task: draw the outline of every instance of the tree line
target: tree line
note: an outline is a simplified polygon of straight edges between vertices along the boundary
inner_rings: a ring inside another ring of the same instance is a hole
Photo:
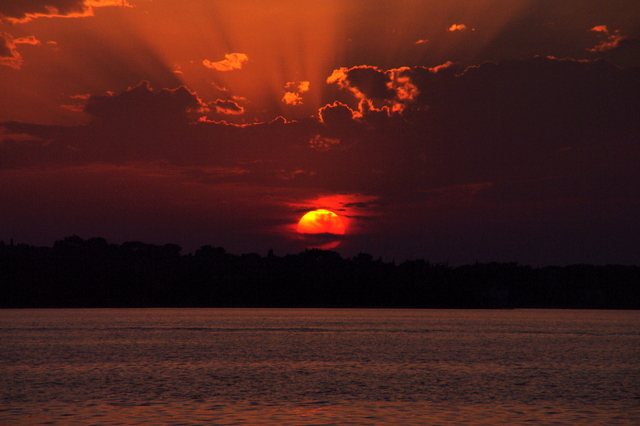
[[[444,263],[433,263],[420,259],[399,263],[382,261],[364,252],[345,260],[335,251],[310,249],[294,255],[276,256],[271,250],[265,257],[255,253],[238,255],[227,253],[223,247],[203,246],[193,254],[181,254],[181,247],[174,244],[158,245],[135,242],[111,244],[102,238],[82,239],[76,235],[55,242],[51,248],[0,242],[0,308],[125,307],[369,307],[400,308],[563,308],[640,309],[640,267],[621,265],[581,265],[534,267],[513,263],[479,263],[454,267]]]

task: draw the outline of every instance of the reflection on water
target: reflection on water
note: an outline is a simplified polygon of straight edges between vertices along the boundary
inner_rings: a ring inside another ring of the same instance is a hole
[[[0,424],[312,424],[613,424],[630,425],[640,423],[640,312],[625,311],[579,311],[523,310],[493,311],[458,310],[168,309],[104,310],[0,310]]]
[[[377,424],[392,425],[518,425],[522,424],[559,425],[638,425],[638,408],[630,407],[628,411],[609,406],[591,407],[567,407],[519,405],[451,405],[422,403],[372,402],[329,403],[324,401],[304,403],[253,403],[241,402],[220,404],[197,402],[178,402],[146,403],[135,406],[119,404],[86,404],[78,405],[48,404],[46,409],[39,405],[33,405],[7,410],[2,417],[3,424],[21,424],[100,425],[139,424],[170,425],[183,424],[196,425],[218,424],[231,425],[373,425]]]

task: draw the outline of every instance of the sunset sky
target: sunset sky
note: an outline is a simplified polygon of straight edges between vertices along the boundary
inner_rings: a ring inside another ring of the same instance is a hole
[[[47,246],[66,236],[104,237],[110,242],[177,243],[186,254],[208,243],[236,254],[274,250],[276,255],[301,252],[308,242],[295,231],[299,219],[310,210],[327,209],[341,216],[346,230],[335,249],[345,258],[365,251],[386,261],[420,258],[453,264],[509,260],[532,265],[584,263],[640,264],[640,7],[637,0],[273,0],[0,0],[0,240]]]

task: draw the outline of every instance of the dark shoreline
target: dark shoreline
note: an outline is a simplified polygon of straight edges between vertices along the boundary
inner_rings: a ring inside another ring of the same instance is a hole
[[[533,267],[512,262],[475,264],[455,267],[418,260],[399,263],[382,261],[364,253],[346,260],[336,252],[316,249],[307,250],[296,255],[276,256],[271,252],[264,257],[254,253],[238,255],[229,254],[221,247],[203,246],[193,254],[182,255],[180,247],[174,244],[160,246],[136,242],[110,244],[101,238],[84,239],[73,235],[57,242],[50,248],[0,242],[0,308],[133,308],[156,307],[341,308],[509,309],[522,308],[595,309],[640,309],[640,267],[620,265],[581,265]]]

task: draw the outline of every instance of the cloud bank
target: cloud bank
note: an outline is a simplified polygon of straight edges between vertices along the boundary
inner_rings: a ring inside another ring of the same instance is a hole
[[[640,119],[640,70],[618,68],[602,60],[586,61],[538,57],[533,59],[483,63],[471,66],[449,63],[436,67],[400,67],[386,70],[364,65],[338,68],[327,77],[327,88],[343,99],[321,107],[315,117],[238,125],[200,118],[209,114],[242,114],[242,107],[235,101],[219,99],[208,103],[186,86],[154,90],[145,81],[121,93],[89,96],[83,110],[94,118],[87,126],[54,126],[12,122],[1,122],[0,169],[12,174],[38,167],[71,169],[113,166],[109,173],[139,173],[140,189],[148,179],[208,193],[211,200],[230,198],[250,211],[288,208],[295,198],[337,194],[354,194],[376,200],[375,204],[352,205],[351,228],[364,230],[349,237],[378,250],[420,251],[427,240],[449,254],[466,241],[484,247],[483,241],[500,241],[498,257],[520,250],[508,241],[521,241],[523,251],[559,255],[554,247],[568,249],[571,244],[558,244],[553,238],[584,239],[582,250],[598,250],[593,244],[599,238],[618,241],[620,249],[610,251],[618,256],[632,252],[638,243],[624,239],[637,234],[638,224],[632,213],[640,206]],[[366,235],[376,235],[376,227],[407,246],[379,246]],[[291,87],[301,94],[305,86],[295,82]],[[247,221],[258,223],[258,215]]]
[[[93,16],[93,9],[99,7],[115,6],[126,7],[132,7],[126,0],[30,0],[28,1],[6,1],[0,2],[0,22],[5,21],[13,24],[29,22],[34,19],[42,17],[55,18],[68,18]]]

